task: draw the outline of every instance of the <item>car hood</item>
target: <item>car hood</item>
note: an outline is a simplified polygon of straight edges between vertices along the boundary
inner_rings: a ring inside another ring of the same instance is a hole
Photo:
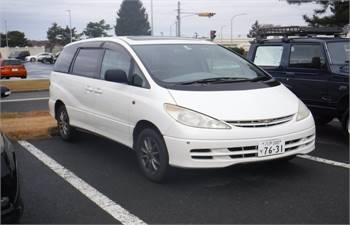
[[[277,118],[292,115],[298,112],[299,99],[283,85],[274,87],[249,90],[231,91],[189,91],[169,90],[177,105],[202,113],[221,120],[253,120]]]

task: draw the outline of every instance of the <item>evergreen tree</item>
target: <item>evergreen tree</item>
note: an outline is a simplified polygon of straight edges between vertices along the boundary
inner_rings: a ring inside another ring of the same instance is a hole
[[[107,31],[111,29],[110,25],[105,23],[105,20],[102,20],[98,22],[89,22],[83,32],[83,34],[87,36],[87,38],[104,37],[108,37]]]
[[[120,9],[117,14],[118,16],[117,21],[116,19],[115,34],[118,36],[133,35],[137,36],[138,35],[150,35],[151,33],[150,24],[149,24],[147,15],[145,11],[146,11],[142,4],[140,0],[123,0]]]
[[[322,9],[315,9],[312,17],[306,16],[308,15],[303,15],[304,20],[308,23],[309,26],[318,27],[328,27],[337,26],[342,27],[349,24],[349,0],[344,1],[336,0],[319,0],[315,2],[320,5]],[[310,2],[313,0],[286,0],[291,4],[300,4]]]
[[[279,26],[275,26],[272,24],[259,24],[258,20],[257,19],[253,25],[252,25],[251,29],[250,29],[248,34],[247,37],[252,38],[256,38],[258,34],[259,29],[264,28],[278,27]]]

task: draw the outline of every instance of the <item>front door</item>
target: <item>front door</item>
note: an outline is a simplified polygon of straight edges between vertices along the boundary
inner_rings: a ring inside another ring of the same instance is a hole
[[[322,45],[318,43],[312,43],[308,44],[300,43],[292,43],[289,47],[289,61],[285,71],[286,77],[286,85],[315,113],[329,106],[329,100],[327,84],[329,77],[328,68],[324,50]]]

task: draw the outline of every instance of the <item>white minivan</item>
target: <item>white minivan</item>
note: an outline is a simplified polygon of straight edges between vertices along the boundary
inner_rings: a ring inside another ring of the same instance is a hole
[[[313,118],[307,107],[292,93],[284,86],[261,69],[232,51],[208,41],[193,39],[157,37],[115,37],[111,38],[99,38],[80,41],[65,46],[56,63],[50,79],[50,97],[49,101],[50,113],[57,121],[60,134],[64,140],[71,140],[77,128],[101,135],[116,141],[135,150],[140,168],[143,174],[152,181],[160,181],[164,179],[170,166],[186,168],[214,168],[225,167],[240,163],[246,163],[270,160],[288,160],[299,154],[306,154],[315,149],[315,127]]]

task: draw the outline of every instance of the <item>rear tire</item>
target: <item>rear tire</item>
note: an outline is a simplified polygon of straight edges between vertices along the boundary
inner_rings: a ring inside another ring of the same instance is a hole
[[[37,60],[35,58],[31,58],[30,61],[31,62],[35,62]]]
[[[135,150],[136,150],[137,159],[139,167],[143,175],[153,182],[159,183],[165,180],[168,174],[169,168],[169,158],[167,148],[163,138],[161,134],[157,131],[151,128],[146,128],[140,132],[136,140]]]
[[[74,127],[71,126],[69,122],[69,117],[66,109],[64,105],[60,105],[56,113],[56,117],[58,129],[59,133],[61,137],[64,141],[71,141],[74,137],[76,131],[75,131]]]

